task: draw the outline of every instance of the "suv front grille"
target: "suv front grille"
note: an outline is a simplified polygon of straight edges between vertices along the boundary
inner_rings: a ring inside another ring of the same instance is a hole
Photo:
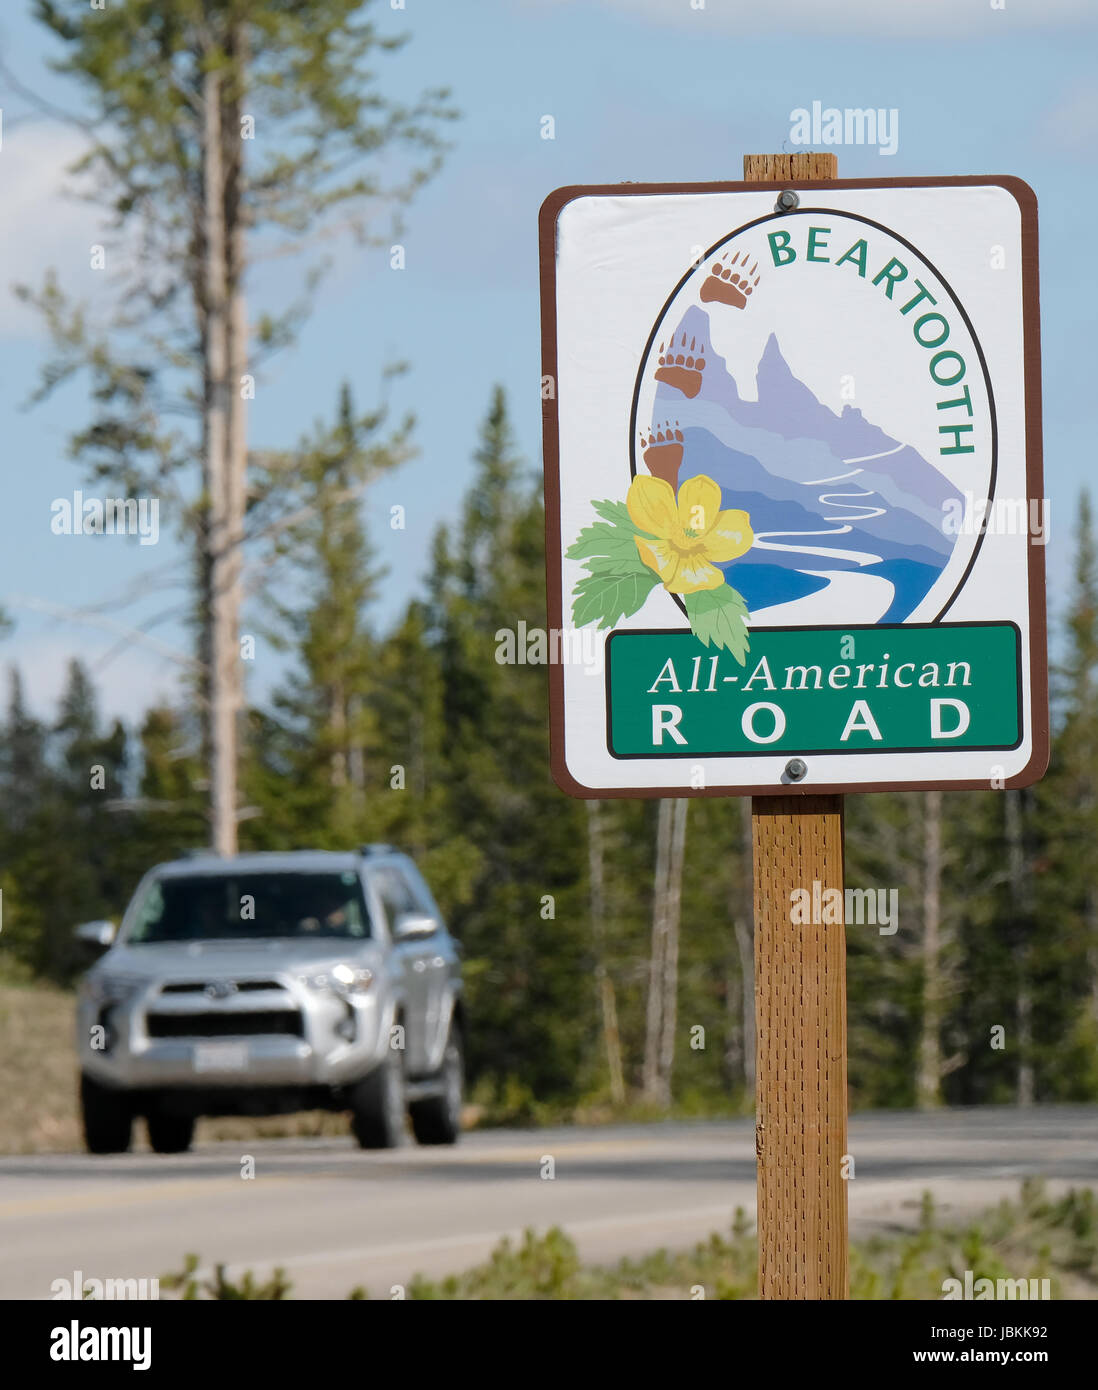
[[[282,991],[283,985],[275,980],[245,980],[225,982],[231,986],[231,993],[271,991]],[[175,982],[163,985],[160,990],[160,995],[179,994],[204,994],[209,987],[209,981]]]
[[[151,1038],[214,1037],[276,1035],[304,1037],[303,1019],[299,1011],[288,1010],[257,1012],[220,1012],[177,1014],[147,1014],[147,1035]]]

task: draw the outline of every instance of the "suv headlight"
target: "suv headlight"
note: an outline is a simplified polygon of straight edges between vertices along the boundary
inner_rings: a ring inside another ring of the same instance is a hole
[[[140,991],[148,983],[143,977],[108,974],[101,974],[87,977],[84,987],[87,995],[96,1005],[118,1004],[126,1001]]]
[[[298,977],[301,983],[312,989],[333,993],[343,996],[362,994],[370,988],[374,977],[372,971],[367,968],[357,968],[341,963],[328,970],[311,974],[304,974]]]

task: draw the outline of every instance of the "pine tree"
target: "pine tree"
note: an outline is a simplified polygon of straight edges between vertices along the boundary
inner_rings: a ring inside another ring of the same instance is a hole
[[[140,732],[141,773],[138,796],[133,804],[131,821],[142,867],[177,857],[186,850],[203,847],[208,842],[208,825],[201,793],[202,767],[195,740],[180,712],[166,707],[157,707],[147,711]]]
[[[1075,565],[1065,624],[1066,647],[1062,661],[1053,671],[1054,736],[1048,776],[1034,791],[1043,843],[1038,847],[1041,938],[1035,973],[1038,996],[1030,1005],[1036,1055],[1038,1099],[1089,1100],[1098,1096],[1098,876],[1093,851],[1098,835],[1098,561],[1090,496],[1082,493],[1077,517]]]
[[[470,1040],[472,1066],[501,1088],[509,1071],[522,1076],[528,1102],[571,1090],[578,1072],[599,1050],[598,1006],[586,920],[585,849],[581,808],[558,793],[549,778],[547,683],[543,666],[499,660],[503,633],[516,640],[521,620],[529,631],[545,629],[544,520],[539,488],[525,472],[514,446],[504,393],[495,389],[475,456],[475,473],[455,532],[435,537],[427,634],[440,664],[441,698],[449,831],[475,843],[479,868],[468,905],[458,908],[454,921],[467,943],[472,1014],[479,1020]]]
[[[399,208],[439,164],[439,122],[451,116],[443,92],[428,92],[411,108],[387,99],[363,65],[400,46],[364,17],[366,0],[113,0],[107,13],[36,0],[36,16],[66,47],[56,68],[76,79],[90,99],[90,149],[75,168],[91,178],[121,240],[99,250],[115,275],[118,310],[107,329],[65,298],[52,276],[38,294],[22,290],[42,311],[58,352],[43,374],[43,396],[82,368],[90,372],[97,418],[72,441],[75,454],[130,495],[153,493],[188,518],[198,590],[200,705],[208,777],[212,842],[219,853],[233,853],[237,840],[238,723],[244,704],[239,635],[248,498],[247,407],[261,360],[291,340],[308,304],[308,291],[280,317],[262,315],[251,330],[246,295],[257,241],[285,253],[309,248],[310,235],[331,229],[337,211],[364,237],[367,210]],[[191,415],[190,429],[169,429],[165,412],[183,405]],[[404,165],[393,184],[377,176]]]
[[[383,442],[377,439],[383,415],[356,416],[349,386],[342,386],[334,425],[320,430],[301,448],[293,475],[289,523],[279,528],[271,557],[279,572],[286,572],[293,599],[279,602],[269,591],[268,605],[274,616],[279,645],[291,650],[296,668],[275,695],[272,715],[253,717],[252,746],[266,763],[249,783],[268,823],[250,823],[248,839],[268,843],[286,829],[287,797],[293,803],[292,816],[300,822],[299,843],[338,846],[370,838],[380,819],[366,804],[377,791],[377,777],[371,763],[378,734],[374,705],[377,646],[367,618],[381,578],[361,515],[362,496],[372,481],[407,457],[407,425]]]
[[[5,780],[26,775],[28,756],[41,759],[33,776],[33,801],[22,802],[20,820],[11,823],[7,838],[19,907],[13,939],[19,955],[39,973],[63,981],[85,962],[71,932],[78,922],[108,915],[120,899],[124,902],[132,883],[123,884],[118,869],[125,834],[106,809],[111,797],[125,790],[128,779],[125,729],[116,721],[105,733],[100,726],[94,689],[84,667],[75,660],[70,664],[57,721],[50,730],[27,717],[18,683],[14,681],[6,737]]]
[[[4,938],[6,950],[25,966],[39,965],[41,958],[38,941],[42,930],[42,915],[33,890],[48,854],[37,835],[43,807],[53,792],[53,779],[46,761],[47,729],[27,711],[21,676],[15,667],[9,669],[9,692],[0,755],[0,890],[3,894]]]
[[[41,723],[30,715],[26,707],[22,679],[17,667],[9,669],[9,694],[0,767],[0,785],[3,789],[0,812],[7,834],[26,824],[41,798],[41,783],[45,769],[46,732]]]

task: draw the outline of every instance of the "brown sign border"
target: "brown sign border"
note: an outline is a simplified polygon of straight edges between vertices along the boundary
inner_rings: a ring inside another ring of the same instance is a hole
[[[1019,178],[1010,175],[919,177],[890,179],[743,181],[674,184],[640,183],[564,186],[549,194],[538,213],[542,330],[542,377],[553,381],[553,397],[542,401],[548,620],[550,629],[563,630],[557,365],[556,279],[556,223],[562,208],[575,199],[592,196],[620,197],[703,193],[762,193],[784,189],[836,191],[855,189],[1000,186],[1014,197],[1021,213],[1023,344],[1028,497],[1043,498],[1043,478],[1037,198],[1032,188]],[[931,790],[990,790],[988,780],[893,781],[877,783],[786,783],[746,786],[589,788],[577,783],[565,765],[564,674],[562,664],[549,666],[551,772],[559,789],[582,799],[720,796],[784,796]],[[1004,782],[1005,789],[1031,785],[1043,776],[1049,760],[1048,672],[1044,548],[1030,544],[1029,583],[1030,673],[1032,754],[1024,769]]]

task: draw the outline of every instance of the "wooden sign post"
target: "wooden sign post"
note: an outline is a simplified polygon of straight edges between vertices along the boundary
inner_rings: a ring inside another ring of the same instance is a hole
[[[843,888],[843,798],[839,796],[753,798],[752,805],[755,927],[757,1217],[760,1297],[779,1299],[841,1299],[847,1296],[847,1200],[843,1162],[846,1149],[846,1021],[844,924],[792,923],[791,892],[815,884]]]
[[[844,889],[842,796],[777,796],[752,798],[755,941],[757,1219],[760,1297],[775,1299],[845,1299],[848,1293],[847,1198],[843,1161],[846,1150],[847,1091],[845,945],[844,925],[792,923],[792,892],[814,885]],[[836,178],[838,165],[834,154],[809,153],[790,155],[746,155],[743,160],[745,181],[798,181]]]

